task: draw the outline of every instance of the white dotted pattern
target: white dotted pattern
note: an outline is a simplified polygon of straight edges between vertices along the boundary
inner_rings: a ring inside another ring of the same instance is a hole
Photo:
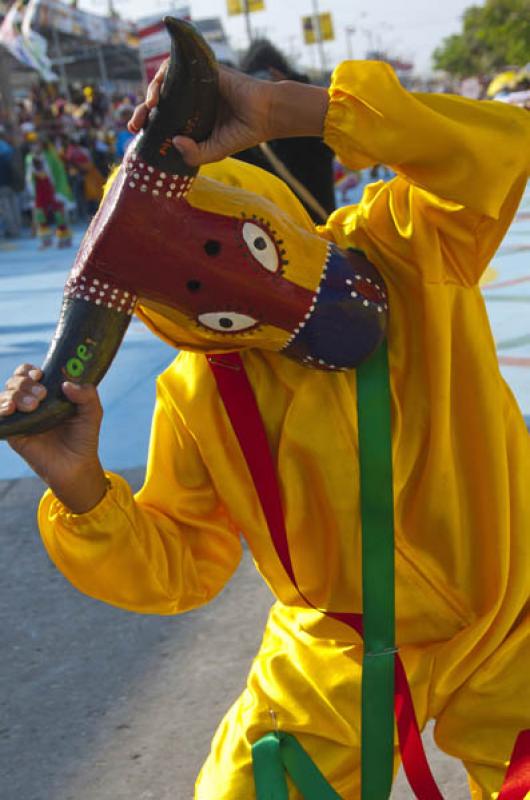
[[[82,275],[72,275],[66,283],[65,292],[65,296],[72,299],[78,299],[94,303],[96,305],[117,311],[125,314],[129,316],[133,313],[137,300],[137,296],[105,281],[104,282],[96,278],[92,278]]]
[[[155,198],[164,196],[169,199],[180,200],[186,196],[194,180],[194,176],[173,175],[158,171],[153,167],[140,160],[136,152],[131,152],[126,157],[125,166],[128,186],[145,194],[149,193]],[[65,288],[65,297],[84,300],[129,315],[133,313],[137,300],[136,296],[117,287],[86,276],[82,274],[82,267],[78,266],[72,272]]]
[[[326,260],[320,281],[319,287],[317,288],[310,307],[303,320],[295,329],[287,342],[282,349],[286,349],[305,326],[307,321],[311,318],[313,312],[321,289],[321,285],[326,275],[331,253],[331,245],[328,245],[328,250]],[[369,284],[373,284],[376,289],[383,295],[384,301],[381,305],[375,304],[379,313],[388,310],[388,304],[386,301],[386,294],[383,288],[368,277],[364,278],[361,274],[355,274],[355,280],[359,281],[364,279]],[[325,366],[328,370],[342,371],[346,371],[346,367],[338,367],[332,364],[327,364],[321,359],[316,360],[311,356],[307,355],[303,360],[303,363],[309,366],[314,366],[317,362],[319,366]],[[359,298],[358,292],[351,290],[354,282],[351,278],[345,278],[345,284],[352,298]],[[371,303],[367,299],[363,299],[363,307],[369,307]]]
[[[194,176],[186,176],[172,175],[165,172],[158,172],[154,167],[150,166],[139,160],[137,154],[133,152],[128,157],[124,165],[128,176],[128,186],[133,189],[138,189],[143,193],[149,193],[154,197],[164,197],[171,199],[180,200],[186,196],[194,180]]]
[[[314,294],[309,310],[305,315],[303,319],[294,330],[292,334],[282,349],[286,349],[292,342],[305,326],[308,319],[309,320],[315,308],[316,303],[318,299],[318,295],[320,291],[320,285],[325,278],[331,252],[331,247],[328,243],[326,259],[322,273],[319,285]]]

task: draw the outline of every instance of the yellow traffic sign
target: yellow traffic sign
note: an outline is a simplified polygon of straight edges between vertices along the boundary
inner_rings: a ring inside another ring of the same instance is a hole
[[[265,6],[264,0],[227,0],[227,11],[229,15],[235,15],[262,10],[264,10]]]
[[[318,30],[317,25],[320,29],[320,41],[332,40],[335,38],[334,33],[333,22],[331,13],[323,13],[316,16],[308,16],[302,18],[302,24],[305,44],[313,44],[319,41]]]

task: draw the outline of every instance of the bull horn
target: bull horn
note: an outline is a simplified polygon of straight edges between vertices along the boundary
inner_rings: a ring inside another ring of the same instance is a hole
[[[52,428],[75,413],[75,407],[62,395],[61,384],[66,380],[97,385],[107,371],[120,345],[129,323],[136,299],[133,287],[129,286],[126,291],[110,281],[99,286],[100,292],[92,285],[84,292],[75,268],[67,284],[58,326],[42,367],[44,375],[42,381],[48,395],[35,411],[26,413],[18,412],[0,419],[0,438],[39,433]],[[156,168],[172,174],[193,175],[197,169],[189,167],[171,144],[172,137],[180,132],[199,141],[208,137],[213,127],[217,112],[218,77],[215,60],[207,44],[189,23],[166,17],[165,22],[171,38],[171,56],[158,107],[150,115],[149,121],[136,146],[137,157]],[[114,212],[120,214],[115,188],[120,182],[118,177],[103,202],[83,241],[76,262],[85,262],[94,244],[93,232],[98,228],[100,220],[111,226]]]
[[[171,39],[171,51],[170,62],[162,88],[158,105],[150,114],[147,126],[140,138],[136,150],[139,158],[159,170],[178,175],[195,175],[198,168],[187,165],[180,154],[172,145],[172,138],[178,134],[188,136],[198,142],[208,138],[213,128],[217,113],[218,91],[218,70],[214,55],[206,42],[190,23],[167,16],[164,21]]]
[[[130,314],[94,305],[83,300],[65,298],[56,332],[42,366],[44,376],[42,382],[47,390],[47,397],[34,412],[17,412],[0,420],[0,439],[18,435],[36,434],[54,427],[75,412],[75,407],[67,400],[62,392],[61,385],[64,381],[98,384],[108,369],[121,342],[130,320]]]

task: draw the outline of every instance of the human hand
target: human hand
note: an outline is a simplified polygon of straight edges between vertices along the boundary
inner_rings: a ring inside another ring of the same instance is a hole
[[[274,136],[271,126],[271,108],[274,84],[268,81],[257,80],[235,70],[224,67],[219,67],[219,85],[220,101],[217,119],[211,135],[206,141],[198,143],[188,137],[176,136],[173,142],[188,164],[194,166],[220,160],[227,156],[253,146]],[[150,110],[157,106],[167,66],[166,61],[159,69],[155,77],[149,86],[145,102],[136,108],[129,124],[129,130],[134,133],[139,131],[146,121]]]
[[[270,139],[298,136],[322,136],[324,121],[328,104],[328,94],[326,89],[292,81],[266,81],[253,78],[235,70],[219,66],[219,86],[220,100],[217,118],[212,134],[206,141],[197,143],[189,137],[177,136],[172,141],[189,165],[194,166],[216,161]],[[145,102],[137,106],[129,123],[129,130],[136,134],[146,123],[150,110],[156,107],[167,68],[167,61],[162,64],[149,87]]]
[[[63,393],[76,407],[76,414],[58,426],[44,433],[11,437],[7,442],[49,486],[64,504],[74,513],[84,513],[96,505],[106,492],[107,481],[98,457],[99,432],[103,413],[95,387],[88,385],[81,386],[67,381],[62,386]],[[17,368],[7,381],[5,391],[0,392],[0,417],[6,417],[18,410],[29,414],[37,408],[46,395],[46,388],[39,382],[42,377],[42,371],[33,365],[23,364]]]

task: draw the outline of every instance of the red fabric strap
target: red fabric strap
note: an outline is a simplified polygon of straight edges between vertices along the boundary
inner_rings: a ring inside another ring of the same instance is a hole
[[[292,565],[276,473],[266,434],[252,389],[239,354],[232,353],[207,357],[221,396],[251,474],[269,529],[278,556],[287,574],[302,598],[309,606],[314,608],[313,604],[305,598],[298,585]],[[419,800],[443,800],[430,771],[424,751],[405,671],[398,654],[396,654],[396,685],[395,708],[400,748],[404,769],[411,786]],[[362,614],[320,611],[328,616],[347,625],[363,637]]]
[[[507,771],[504,783],[501,791],[497,800],[524,800],[530,791],[530,730],[524,730],[518,735]]]
[[[359,636],[363,636],[362,614],[334,612],[318,609],[304,596],[299,587],[293,570],[276,472],[265,430],[255,397],[239,353],[208,355],[207,359],[215,379],[224,405],[252,477],[275,549],[284,569],[303,600],[309,606],[355,630]],[[395,655],[395,712],[400,750],[404,771],[417,800],[443,800],[430,769],[424,750],[405,669],[398,653]],[[518,738],[499,800],[524,800],[526,792],[530,791],[530,731],[523,731]]]

